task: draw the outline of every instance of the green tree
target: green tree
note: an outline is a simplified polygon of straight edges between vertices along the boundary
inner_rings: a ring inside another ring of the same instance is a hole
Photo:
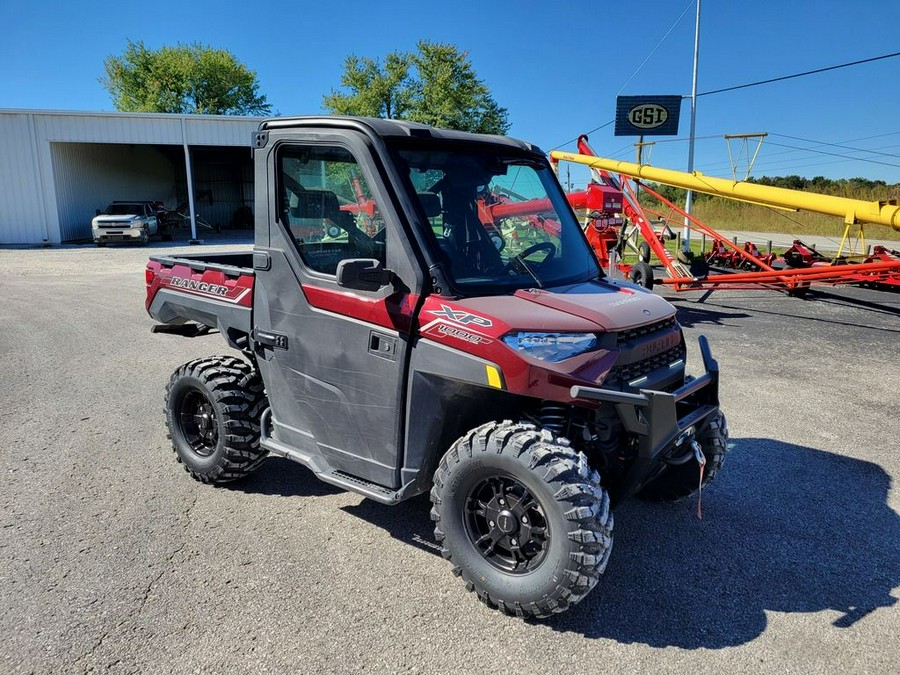
[[[128,112],[156,112],[190,114],[231,115],[263,115],[272,113],[264,95],[259,94],[256,73],[242,64],[230,52],[197,43],[150,50],[142,43],[129,40],[123,55],[108,57],[104,63],[105,76],[99,80],[109,92],[116,110]]]
[[[410,120],[438,127],[481,133],[504,134],[509,130],[508,112],[495,101],[485,83],[477,77],[467,52],[461,52],[453,45],[420,41],[414,53],[390,52],[383,61],[352,55],[345,60],[341,83],[342,91],[334,90],[323,98],[323,107],[331,113]]]

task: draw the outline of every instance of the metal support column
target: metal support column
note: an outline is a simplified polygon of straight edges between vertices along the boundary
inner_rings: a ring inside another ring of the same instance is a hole
[[[183,148],[185,159],[186,177],[188,197],[189,214],[191,225],[191,238],[188,243],[191,244],[202,244],[203,242],[197,238],[196,229],[196,220],[194,206],[194,196],[191,159],[186,133],[186,120],[185,116],[181,116],[181,124]]]
[[[696,118],[696,108],[698,73],[698,63],[700,30],[701,0],[696,0],[696,14],[692,85],[691,102],[691,116],[688,161],[687,173],[692,173],[694,169],[694,153]],[[690,235],[689,220],[685,217],[684,224],[683,251],[690,252]],[[686,194],[685,207],[685,212],[690,215],[691,211],[693,193],[689,189]]]

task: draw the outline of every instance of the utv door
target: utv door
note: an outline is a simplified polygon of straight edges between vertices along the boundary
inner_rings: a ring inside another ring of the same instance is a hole
[[[268,269],[257,269],[254,316],[258,360],[272,410],[274,434],[279,441],[303,450],[320,453],[333,469],[389,488],[398,488],[402,448],[406,368],[413,311],[411,299],[419,296],[422,276],[409,261],[415,259],[402,233],[402,220],[387,196],[389,191],[363,135],[350,132],[304,134],[293,130],[290,135],[270,139],[266,164],[267,176],[260,177],[261,165],[257,165],[257,186],[268,184],[268,247],[257,226],[257,250],[268,252]],[[375,259],[394,273],[394,282],[374,291],[351,290],[338,285],[336,273],[339,262],[352,259]]]

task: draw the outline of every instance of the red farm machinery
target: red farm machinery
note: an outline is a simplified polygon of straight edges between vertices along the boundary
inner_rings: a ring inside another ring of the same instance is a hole
[[[858,225],[862,242],[864,223],[884,225],[900,231],[900,208],[896,201],[869,202],[710,177],[698,173],[685,173],[597,157],[588,144],[586,135],[578,139],[578,153],[551,152],[551,162],[569,161],[589,166],[594,179],[586,191],[570,193],[569,200],[574,208],[586,210],[585,231],[602,265],[614,273],[620,273],[647,287],[662,283],[680,291],[703,289],[773,289],[801,295],[813,284],[861,284],[900,290],[900,252],[880,245],[865,255],[844,255],[851,228]],[[795,211],[802,210],[839,216],[844,219],[844,234],[837,255],[829,258],[798,239],[779,259],[770,251],[763,253],[752,241],[739,245],[689,214],[643,182],[648,181],[775,208]],[[684,224],[696,235],[711,243],[711,248],[698,255],[671,252],[664,244],[675,236],[670,223]],[[667,276],[655,280],[650,264],[651,253],[665,266]],[[638,255],[638,261],[632,264],[625,263],[623,253],[628,247]],[[637,190],[653,198],[654,206],[641,205]],[[622,211],[609,210],[619,200]]]

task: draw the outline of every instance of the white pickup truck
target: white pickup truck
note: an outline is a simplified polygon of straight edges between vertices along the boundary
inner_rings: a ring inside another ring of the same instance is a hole
[[[171,240],[172,236],[167,228],[162,227],[158,215],[161,208],[158,203],[147,201],[114,201],[101,213],[97,214],[92,221],[92,234],[94,243],[101,247],[110,242],[138,242],[145,246],[152,236],[159,234],[163,240]]]

